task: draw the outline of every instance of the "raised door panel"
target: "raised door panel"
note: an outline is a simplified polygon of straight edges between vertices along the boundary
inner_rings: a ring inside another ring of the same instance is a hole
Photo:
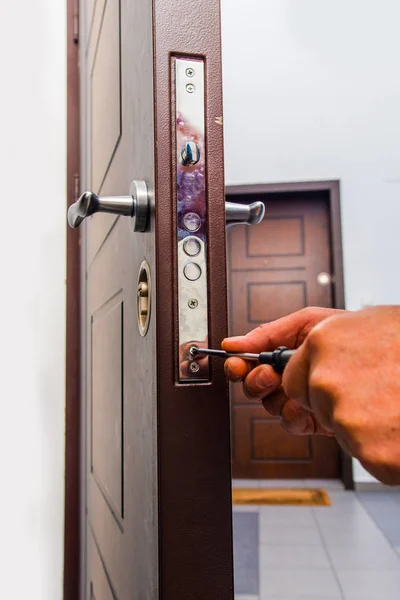
[[[338,450],[336,441],[332,438],[301,436],[295,436],[282,430],[279,420],[269,416],[259,402],[257,406],[237,406],[233,408],[232,419],[234,477],[248,479],[275,479],[334,478],[338,476],[337,456]]]

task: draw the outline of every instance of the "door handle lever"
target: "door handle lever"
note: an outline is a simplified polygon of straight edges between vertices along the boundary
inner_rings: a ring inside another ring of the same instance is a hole
[[[228,227],[240,224],[254,225],[258,224],[263,220],[265,213],[265,206],[263,202],[257,201],[250,204],[244,204],[233,202],[229,202],[225,202],[226,216],[226,227]]]
[[[84,192],[77,201],[69,207],[68,214],[68,222],[70,227],[77,228],[83,222],[85,218],[100,212],[105,213],[131,217],[131,227],[134,232],[144,232],[147,226],[149,209],[149,202],[147,186],[144,181],[133,181],[131,185],[129,196],[101,197],[92,192]]]

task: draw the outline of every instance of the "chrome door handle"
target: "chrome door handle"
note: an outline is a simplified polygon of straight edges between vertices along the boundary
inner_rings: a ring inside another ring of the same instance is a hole
[[[68,222],[70,227],[76,228],[83,222],[85,218],[100,212],[131,217],[131,227],[134,232],[142,232],[146,231],[149,213],[149,200],[147,186],[145,181],[138,181],[136,180],[132,182],[129,196],[100,197],[91,192],[85,192],[75,203],[71,205],[68,211]]]
[[[226,227],[241,224],[254,225],[258,224],[263,220],[265,213],[265,204],[259,200],[248,205],[234,202],[225,202],[226,214]]]

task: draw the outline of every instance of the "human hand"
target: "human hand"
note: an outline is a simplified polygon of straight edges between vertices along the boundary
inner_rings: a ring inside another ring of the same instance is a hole
[[[261,399],[265,408],[272,416],[281,417],[281,423],[283,428],[291,433],[302,435],[318,434],[333,435],[319,424],[312,412],[304,408],[295,400],[289,399],[281,386],[282,378],[268,365],[261,365],[254,367],[253,363],[234,357],[227,360],[225,364],[225,374],[233,382],[243,381],[244,394],[251,399]],[[323,308],[306,308],[274,322],[262,325],[244,336],[228,338],[223,341],[222,346],[228,352],[254,352],[271,351],[282,345],[292,348],[296,348],[301,345],[309,333],[319,322],[343,311]]]
[[[281,415],[284,428],[294,433],[328,433],[335,435],[342,448],[357,458],[369,472],[384,483],[400,484],[400,307],[373,307],[358,312],[328,311],[321,309],[306,309],[257,329],[242,338],[233,338],[224,341],[224,349],[232,351],[253,351],[268,350],[280,345],[295,347],[301,345],[286,367],[280,393],[275,393],[281,384],[280,378],[269,367],[259,366],[254,369],[235,358],[226,362],[227,376],[234,381],[244,379],[245,392],[252,398],[266,398],[264,404],[269,412]]]

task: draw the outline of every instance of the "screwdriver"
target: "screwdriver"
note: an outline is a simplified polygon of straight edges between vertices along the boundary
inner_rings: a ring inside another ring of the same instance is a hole
[[[262,352],[258,354],[248,353],[232,353],[221,350],[202,348],[198,348],[197,346],[193,346],[189,349],[189,353],[192,358],[199,356],[204,356],[219,357],[225,359],[232,357],[238,357],[244,359],[244,360],[257,361],[261,364],[266,364],[271,365],[277,374],[282,374],[288,362],[293,355],[295,351],[283,346],[278,348],[271,352]]]

